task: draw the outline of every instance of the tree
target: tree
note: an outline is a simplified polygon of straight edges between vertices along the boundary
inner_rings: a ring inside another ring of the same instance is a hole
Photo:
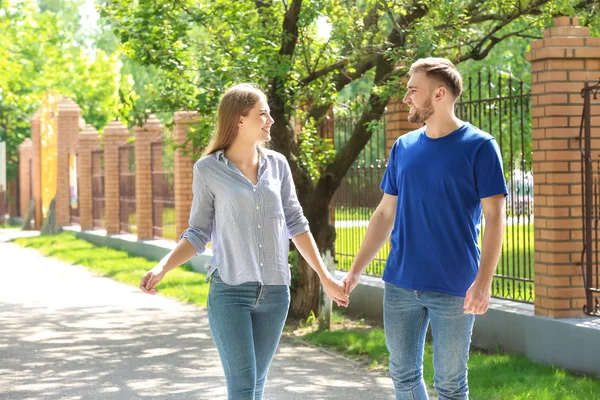
[[[156,67],[160,72],[160,80],[154,97],[145,103],[158,110],[199,109],[204,119],[197,135],[205,136],[211,131],[218,97],[228,85],[242,81],[253,81],[265,88],[275,124],[272,128],[272,147],[287,156],[300,199],[321,252],[334,247],[335,230],[329,223],[328,206],[347,171],[369,140],[390,99],[403,91],[403,80],[411,63],[419,58],[432,55],[448,57],[456,63],[484,59],[497,44],[514,37],[535,38],[552,16],[582,10],[588,20],[597,20],[596,4],[585,0],[574,4],[566,0],[399,0],[393,1],[371,0],[245,0],[235,1],[161,0],[130,2],[126,0],[100,2],[101,14],[115,30],[127,55],[143,64]],[[359,80],[367,82],[370,92],[350,138],[343,147],[332,154],[325,143],[314,137],[316,128],[335,103],[341,91]],[[305,263],[299,262],[299,278],[291,309],[301,316],[317,310],[318,282],[315,275]],[[312,147],[330,156],[321,157],[319,165],[310,157]],[[305,128],[301,133],[293,131],[292,116],[300,120]]]
[[[119,88],[131,92],[131,85],[127,76],[122,77],[117,53],[109,55],[84,43],[89,42],[89,36],[83,36],[76,7],[83,1],[77,0],[53,0],[38,3],[34,1],[0,1],[0,61],[0,140],[7,140],[8,177],[14,177],[17,172],[19,154],[18,146],[30,133],[29,119],[40,105],[43,94],[50,89],[70,97],[81,106],[84,119],[99,130],[123,107],[117,94]]]

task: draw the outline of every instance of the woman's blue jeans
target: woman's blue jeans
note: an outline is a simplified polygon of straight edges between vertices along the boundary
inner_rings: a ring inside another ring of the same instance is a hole
[[[434,366],[434,387],[438,393],[440,400],[468,400],[467,364],[472,331],[475,315],[463,313],[464,298],[434,292],[410,290],[386,283],[384,294],[384,327],[387,346],[390,353],[390,362],[389,369],[395,388],[396,400],[421,400],[428,399],[427,392],[422,373],[423,355],[427,326],[431,323],[433,340]]]
[[[269,367],[276,351],[288,312],[290,301],[290,293],[287,285],[263,285],[257,282],[250,282],[235,286],[228,285],[222,282],[216,272],[212,278],[207,304],[210,329],[221,359],[226,379],[229,400],[261,400]]]

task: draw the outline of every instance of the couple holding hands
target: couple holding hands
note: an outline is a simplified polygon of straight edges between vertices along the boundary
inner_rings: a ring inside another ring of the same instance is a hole
[[[210,328],[224,368],[229,399],[261,399],[269,367],[276,351],[290,305],[289,239],[319,276],[328,296],[340,306],[348,306],[350,294],[357,284],[363,271],[386,242],[391,239],[391,249],[384,273],[384,328],[390,356],[389,369],[398,399],[428,399],[422,373],[423,352],[427,327],[431,323],[434,354],[434,386],[441,399],[468,399],[467,365],[474,315],[486,312],[490,298],[490,288],[501,249],[505,217],[504,199],[507,193],[499,147],[493,137],[454,116],[454,105],[462,91],[462,77],[450,61],[440,58],[425,58],[411,65],[405,102],[410,108],[407,120],[424,126],[397,139],[392,148],[381,186],[383,198],[371,218],[362,244],[349,273],[339,283],[330,275],[322,260],[298,200],[290,168],[284,156],[259,145],[270,140],[270,128],[273,123],[265,94],[257,86],[246,84],[235,85],[224,93],[219,104],[217,130],[203,157],[195,163],[193,174],[193,201],[188,229],[182,234],[176,248],[143,277],[140,286],[145,293],[156,294],[155,287],[168,272],[204,251],[207,243],[212,241],[214,254],[208,266],[207,280],[211,282],[207,305]],[[486,222],[481,251],[478,242],[482,212]]]

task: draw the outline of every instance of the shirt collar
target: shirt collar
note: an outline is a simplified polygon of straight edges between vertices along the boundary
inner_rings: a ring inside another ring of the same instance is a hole
[[[264,165],[267,159],[264,150],[261,146],[257,146],[257,148],[259,155],[259,166],[260,166]],[[216,159],[220,161],[228,162],[224,154],[225,149],[221,149],[215,152]]]

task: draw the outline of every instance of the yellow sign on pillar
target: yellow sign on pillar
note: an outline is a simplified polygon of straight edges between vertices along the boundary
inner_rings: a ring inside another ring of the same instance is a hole
[[[41,176],[41,184],[42,210],[43,218],[46,218],[52,199],[55,197],[57,186],[57,126],[58,104],[60,97],[57,92],[47,91],[43,98],[40,113],[40,120]]]

